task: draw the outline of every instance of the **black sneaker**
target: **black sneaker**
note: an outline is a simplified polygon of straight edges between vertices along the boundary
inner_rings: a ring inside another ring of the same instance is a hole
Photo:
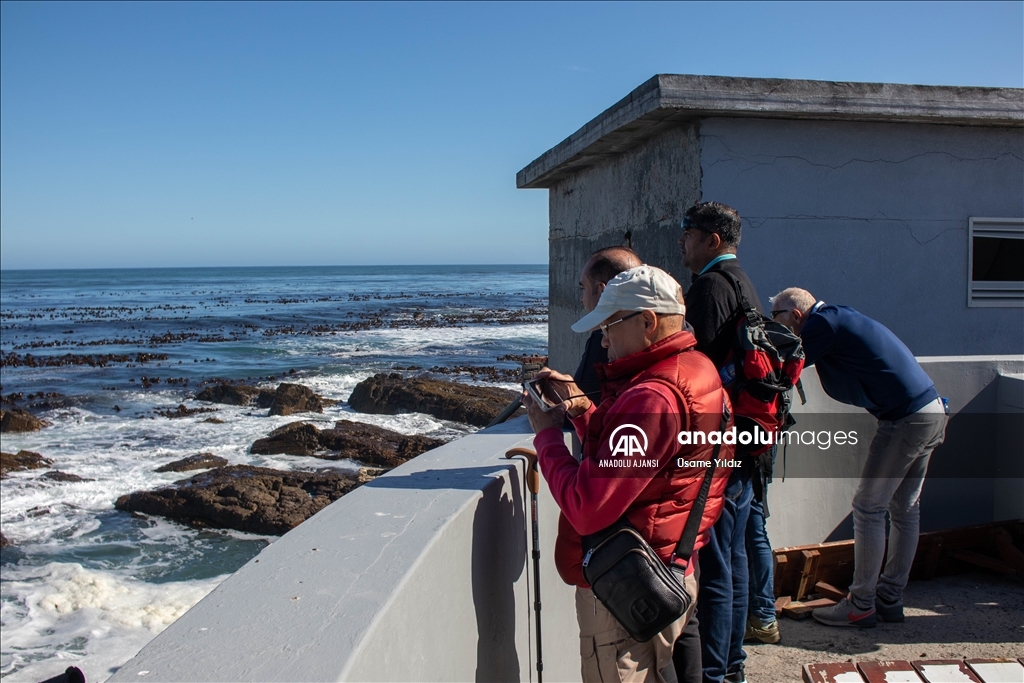
[[[891,603],[887,602],[879,596],[876,596],[875,605],[877,618],[883,622],[892,623],[903,623],[904,619],[903,604],[901,598]]]
[[[743,664],[739,664],[737,668],[728,672],[723,679],[725,683],[746,683],[745,672],[745,668]]]

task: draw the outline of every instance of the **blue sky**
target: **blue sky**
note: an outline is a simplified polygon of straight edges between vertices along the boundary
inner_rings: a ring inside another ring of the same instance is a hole
[[[413,4],[2,3],[0,30],[0,268],[493,263],[541,263],[547,261],[547,192],[515,189],[515,173],[654,74],[673,73],[958,85],[1024,87],[1024,3],[645,3]]]

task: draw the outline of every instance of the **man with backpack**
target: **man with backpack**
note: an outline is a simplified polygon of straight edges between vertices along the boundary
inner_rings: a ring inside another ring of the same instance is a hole
[[[784,391],[796,381],[802,368],[802,352],[798,339],[764,317],[754,285],[741,267],[736,254],[741,235],[741,220],[735,209],[715,201],[696,204],[686,212],[679,241],[684,266],[693,272],[692,284],[685,296],[688,318],[695,331],[698,349],[710,357],[732,398],[738,427],[754,435],[758,430],[772,434],[784,428],[789,402]],[[773,558],[765,527],[767,486],[774,457],[774,445],[763,435],[751,445],[737,447],[738,454],[745,450],[745,466],[734,470],[727,486],[724,509],[700,558],[701,573],[698,606],[705,683],[745,682],[743,641],[748,638],[776,644],[781,639],[774,613]]]

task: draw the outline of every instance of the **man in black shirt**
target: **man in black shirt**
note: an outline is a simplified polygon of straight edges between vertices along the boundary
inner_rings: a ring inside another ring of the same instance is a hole
[[[722,515],[713,527],[710,541],[701,551],[699,558],[701,572],[698,611],[705,683],[740,683],[745,682],[743,641],[745,637],[776,643],[780,637],[774,615],[774,598],[771,584],[772,556],[765,529],[762,504],[753,500],[750,466],[734,469],[727,487]],[[737,281],[745,298],[763,313],[755,287],[740,265],[736,254],[741,235],[741,220],[735,209],[716,202],[697,203],[686,212],[679,241],[684,266],[694,274],[685,297],[688,322],[693,326],[698,349],[707,355],[719,370],[724,385],[733,381],[734,364],[725,362],[736,345],[739,304],[734,288],[725,271]],[[761,607],[763,593],[767,595],[771,603],[770,617]],[[748,606],[752,608],[748,629]],[[747,547],[751,549],[749,569]]]

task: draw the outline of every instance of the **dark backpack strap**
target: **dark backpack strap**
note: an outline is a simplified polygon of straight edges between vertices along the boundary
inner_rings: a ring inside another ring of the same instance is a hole
[[[802,383],[802,381],[799,377],[795,385],[801,400],[801,405],[806,405],[807,401],[805,392]]]
[[[755,308],[746,297],[742,289],[742,285],[738,279],[726,270],[721,269],[709,271],[709,272],[718,274],[725,278],[731,285],[734,291],[738,304],[739,309],[746,317],[749,325],[754,326],[758,321],[758,314]],[[730,319],[734,319],[735,313],[733,313]]]
[[[688,516],[682,535],[673,553],[673,558],[681,558],[689,565],[693,550],[699,531],[700,525],[716,466],[716,461],[721,449],[721,440],[714,448],[710,466],[706,469],[701,488]],[[723,400],[722,418],[719,433],[724,435],[727,425],[729,413]]]

